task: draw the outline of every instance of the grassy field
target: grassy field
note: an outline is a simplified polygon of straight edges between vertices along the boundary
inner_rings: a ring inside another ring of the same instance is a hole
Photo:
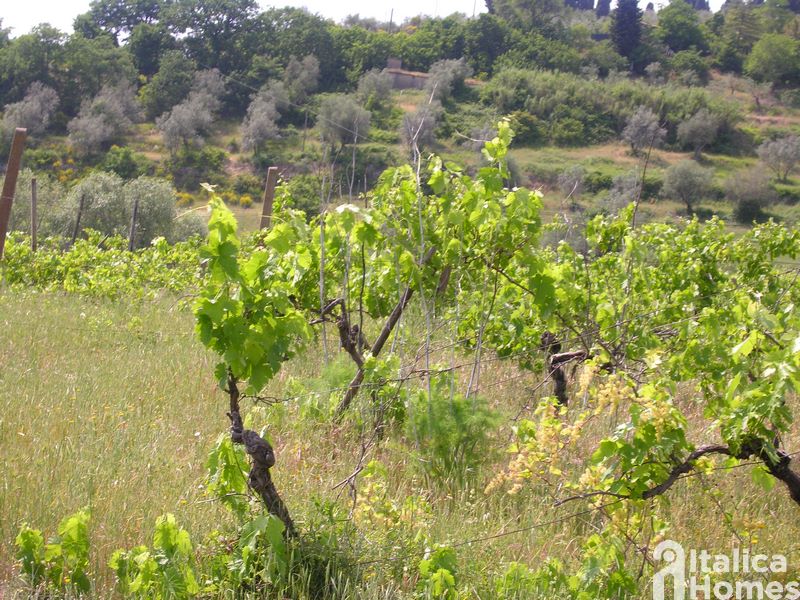
[[[92,559],[97,598],[108,598],[114,581],[106,562],[114,549],[150,542],[156,517],[169,511],[189,531],[201,557],[208,541],[234,529],[234,518],[204,493],[205,458],[218,436],[226,432],[225,397],[212,380],[213,360],[193,338],[193,316],[170,299],[144,304],[96,301],[65,295],[0,291],[0,563],[0,597],[14,597],[19,585],[13,558],[13,536],[24,521],[52,535],[60,519],[86,505],[92,510]],[[378,459],[387,467],[382,500],[401,507],[409,497],[423,507],[390,526],[376,519],[356,518],[358,560],[380,560],[366,570],[360,592],[347,597],[382,598],[411,597],[414,589],[414,566],[421,556],[399,553],[398,544],[420,537],[419,548],[435,543],[457,544],[461,580],[470,597],[491,598],[489,581],[514,560],[537,568],[546,557],[559,557],[568,564],[581,552],[576,540],[588,536],[602,517],[599,513],[569,516],[586,508],[582,503],[552,506],[560,490],[525,491],[512,497],[501,492],[484,493],[485,485],[508,460],[504,451],[511,438],[512,417],[550,390],[532,391],[542,374],[521,372],[510,362],[496,361],[488,364],[481,375],[481,394],[499,415],[499,426],[491,430],[480,449],[485,458],[471,483],[434,482],[427,478],[406,432],[397,428],[368,453],[367,460]],[[660,511],[674,523],[669,535],[688,546],[728,551],[734,541],[766,553],[787,553],[790,566],[800,562],[800,520],[780,484],[767,494],[753,484],[747,467],[685,479],[660,500]],[[350,474],[359,460],[361,438],[356,424],[336,426],[315,414],[311,403],[297,398],[291,402],[257,407],[252,414],[256,426],[265,426],[276,450],[275,480],[303,532],[321,520],[324,506],[334,506],[340,519],[348,519],[353,499],[333,486]],[[325,370],[319,349],[314,348],[289,364],[265,393],[279,397],[302,395],[342,385],[353,371],[341,356]],[[420,349],[412,322],[402,333],[397,349],[406,362]],[[568,449],[577,473],[581,471],[588,446]],[[361,478],[358,485],[360,502],[377,479]],[[785,447],[795,451],[800,443],[797,430]],[[601,435],[609,424],[598,421],[593,426]],[[569,410],[581,411],[580,401]]]

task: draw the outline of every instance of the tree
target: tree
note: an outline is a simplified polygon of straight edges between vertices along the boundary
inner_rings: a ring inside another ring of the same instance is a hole
[[[434,99],[444,103],[448,101],[453,93],[463,87],[465,78],[471,74],[471,70],[463,58],[456,60],[440,60],[431,65],[425,87],[426,92]]]
[[[770,141],[766,141],[759,146],[757,153],[762,162],[775,173],[776,177],[781,181],[787,181],[789,175],[800,160],[800,137],[792,135],[779,139]]]
[[[714,142],[718,134],[720,126],[720,119],[706,108],[702,108],[688,119],[684,121],[678,126],[677,135],[678,141],[684,146],[688,146],[692,148],[694,153],[694,159],[699,161],[703,148]]]
[[[140,23],[134,27],[127,41],[126,47],[139,74],[149,78],[158,72],[162,56],[169,50],[174,49],[176,44],[165,25],[149,23]]]
[[[172,31],[181,35],[189,56],[198,61],[202,66],[218,68],[227,73],[246,68],[246,55],[241,52],[239,46],[250,33],[259,7],[255,0],[174,0],[164,11],[163,16]]]
[[[307,55],[301,60],[297,60],[293,55],[290,59],[284,71],[283,82],[288,93],[288,98],[291,103],[296,104],[304,104],[310,94],[316,91],[319,82],[320,68],[319,60],[313,55]]]
[[[72,115],[76,113],[84,100],[97,95],[103,86],[117,86],[124,82],[135,82],[136,74],[130,54],[124,49],[117,46],[111,36],[104,34],[92,39],[88,39],[80,35],[72,35],[64,45],[62,53],[62,63],[59,68],[59,86],[62,108],[65,113]]]
[[[643,149],[651,147],[656,148],[662,144],[667,131],[660,126],[658,117],[648,108],[640,105],[634,113],[629,119],[623,131],[622,136],[623,140],[630,144],[632,153],[637,156]]]
[[[586,171],[582,165],[578,164],[574,164],[562,172],[558,177],[558,185],[560,190],[565,197],[569,197],[576,199],[582,194],[586,175]]]
[[[146,85],[141,88],[140,95],[141,102],[149,119],[153,119],[167,112],[186,97],[191,89],[196,71],[196,63],[177,50],[170,50],[163,55],[160,62],[158,71]]]
[[[90,10],[76,19],[82,23],[85,28],[89,23],[101,31],[111,34],[116,41],[120,35],[131,33],[138,24],[153,24],[160,18],[163,7],[168,3],[164,0],[92,0]],[[80,27],[75,27],[76,32]]]
[[[98,171],[90,174],[71,189],[66,198],[58,217],[58,231],[63,235],[70,235],[75,226],[79,209],[80,209],[80,229],[92,229],[108,235],[127,235],[130,224],[130,211],[123,194],[124,183],[121,178],[114,174]]]
[[[512,26],[527,31],[540,28],[549,29],[560,14],[564,12],[564,5],[563,0],[494,0],[495,13]]]
[[[475,19],[471,19],[466,23],[464,33],[464,55],[470,65],[476,73],[483,73],[490,75],[494,72],[495,64],[498,58],[507,51],[509,36],[508,25],[502,20],[494,15],[483,13]]]
[[[342,147],[347,144],[357,144],[367,140],[369,133],[371,114],[368,110],[361,107],[352,96],[334,95],[324,99],[321,104],[318,119],[322,139],[333,147],[338,144]]]
[[[10,131],[17,127],[25,127],[31,135],[40,135],[46,131],[52,116],[59,104],[59,98],[54,89],[40,82],[34,82],[29,87],[24,98],[19,102],[7,105],[4,109],[3,124],[5,130]]]
[[[173,239],[173,226],[176,213],[176,191],[172,184],[165,179],[142,176],[125,184],[122,193],[128,216],[132,212],[134,203],[138,201],[136,224],[134,235],[134,245],[138,248],[148,246],[156,237],[164,237],[168,239]]]
[[[738,171],[732,175],[724,182],[725,198],[734,205],[733,215],[736,221],[742,224],[751,224],[755,221],[760,221],[764,215],[763,208],[775,200],[775,193],[769,184],[769,179],[761,168],[751,168],[746,170]]]
[[[684,0],[672,0],[670,4],[658,13],[658,21],[657,34],[660,40],[668,46],[673,52],[677,52],[694,48],[698,50],[705,50],[707,45],[703,31],[700,24],[697,12]]]
[[[279,130],[276,122],[280,116],[276,107],[276,103],[270,88],[265,86],[253,99],[247,110],[242,126],[242,143],[244,150],[258,153],[263,147],[264,143],[271,139],[279,138]]]
[[[360,103],[368,110],[372,111],[379,110],[383,110],[389,107],[391,97],[393,80],[389,73],[375,69],[366,73],[359,79],[356,96]]]
[[[713,171],[699,166],[696,162],[689,160],[684,160],[668,168],[665,174],[663,192],[666,197],[681,200],[686,206],[687,212],[691,217],[695,212],[694,207],[697,202],[705,197],[710,190],[713,177]]]
[[[127,82],[116,86],[105,86],[100,91],[91,101],[85,101],[76,117],[68,123],[69,139],[72,145],[80,152],[86,154],[94,153],[120,138],[140,117],[140,109],[135,97],[135,93],[132,85]]]
[[[756,80],[776,84],[784,84],[797,78],[800,71],[800,42],[786,35],[780,34],[766,34],[755,44],[744,65],[745,72]]]
[[[634,54],[641,42],[641,22],[642,12],[639,8],[637,0],[619,0],[617,8],[612,14],[611,26],[610,33],[611,39],[617,51],[620,55],[630,59]]]
[[[435,130],[443,112],[441,104],[436,101],[426,103],[419,105],[416,111],[405,115],[401,127],[401,135],[404,142],[413,154],[415,149],[421,149],[429,146],[435,142]]]
[[[38,81],[60,91],[57,66],[61,63],[63,54],[63,44],[66,38],[64,33],[46,24],[42,24],[33,28],[30,33],[14,38],[2,51],[2,60],[0,60],[0,103],[5,104],[21,100],[32,83]]]
[[[708,82],[709,74],[709,68],[707,62],[697,50],[682,50],[674,54],[671,58],[669,62],[670,69],[680,82],[688,86],[704,85]]]
[[[156,125],[161,132],[166,146],[173,152],[178,149],[181,145],[200,144],[212,125],[214,117],[221,107],[221,97],[225,90],[225,82],[218,70],[213,69],[196,72],[190,94],[186,99],[156,120]]]

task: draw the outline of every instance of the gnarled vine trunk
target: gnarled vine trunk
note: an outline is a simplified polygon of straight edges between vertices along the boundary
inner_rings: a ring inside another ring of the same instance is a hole
[[[230,401],[230,409],[228,416],[231,422],[231,440],[235,443],[244,445],[245,450],[251,460],[251,467],[248,479],[248,484],[261,498],[270,514],[276,515],[284,524],[286,536],[296,537],[297,533],[287,507],[280,496],[271,478],[270,469],[275,465],[275,456],[272,446],[259,435],[255,431],[244,429],[240,411],[239,402],[240,393],[235,377],[229,373],[228,378],[228,390]]]

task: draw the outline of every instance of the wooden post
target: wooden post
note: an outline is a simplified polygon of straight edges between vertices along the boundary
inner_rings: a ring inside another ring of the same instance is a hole
[[[278,171],[277,167],[269,167],[267,177],[263,200],[262,212],[260,224],[260,228],[269,228],[271,224],[271,218],[274,198],[274,194],[277,181]]]
[[[137,218],[138,212],[139,198],[135,197],[134,203],[131,222],[130,226],[129,239],[128,250],[132,252],[134,250],[135,234],[135,229]]]
[[[35,177],[31,179],[31,212],[30,216],[31,220],[31,248],[32,252],[36,252],[37,248],[37,231],[38,227],[37,210],[37,180]]]
[[[74,245],[75,242],[80,231],[80,222],[82,213],[84,206],[85,196],[85,192],[80,195],[78,210],[77,214],[74,228],[71,240],[70,247]]]
[[[13,138],[3,188],[0,197],[0,259],[2,259],[4,250],[5,242],[9,224],[12,204],[15,193],[17,180],[21,162],[22,155],[27,134],[26,128],[16,128]]]

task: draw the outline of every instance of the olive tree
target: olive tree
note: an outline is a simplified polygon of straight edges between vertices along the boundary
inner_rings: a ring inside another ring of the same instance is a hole
[[[62,205],[57,218],[57,233],[68,237],[78,224],[80,230],[89,228],[110,235],[127,235],[130,223],[130,213],[123,193],[124,181],[115,174],[98,171],[90,174],[71,189]]]
[[[280,117],[272,91],[269,87],[265,86],[253,99],[248,108],[242,124],[242,146],[247,151],[259,152],[267,141],[279,137],[279,132],[277,121]]]
[[[392,78],[390,74],[384,71],[374,69],[367,72],[359,79],[356,96],[360,103],[369,110],[380,110],[386,107],[389,103],[391,97],[392,87]]]
[[[736,172],[727,179],[724,184],[725,198],[733,204],[733,215],[737,222],[747,224],[760,220],[764,215],[763,208],[775,200],[776,194],[769,184],[769,179],[762,169],[756,167]]]
[[[692,147],[694,154],[694,159],[699,161],[703,149],[714,142],[718,134],[720,126],[720,119],[706,108],[702,108],[686,120],[680,123],[677,132],[677,140],[685,147]]]
[[[789,175],[800,160],[800,137],[792,135],[775,140],[766,141],[759,146],[757,153],[760,159],[768,168],[772,170],[780,181],[786,181]]]
[[[583,166],[579,164],[575,164],[563,171],[558,177],[558,185],[562,193],[566,197],[578,198],[583,191],[584,182],[586,175],[586,171]]]
[[[59,103],[59,97],[54,89],[40,82],[36,81],[29,86],[25,95],[21,101],[6,105],[4,109],[3,124],[3,129],[10,131],[17,127],[25,127],[30,135],[37,135],[44,133],[48,127],[51,119]]]
[[[451,59],[440,60],[432,64],[429,70],[429,74],[426,84],[425,89],[433,99],[443,102],[447,102],[453,93],[464,84],[464,80],[472,73],[471,69],[464,59],[462,58],[457,60]]]
[[[435,142],[435,130],[443,112],[443,108],[439,102],[435,101],[428,103],[424,103],[418,106],[417,110],[404,116],[401,126],[401,136],[406,146],[413,152],[415,147],[419,149],[425,147],[429,146]]]
[[[710,190],[714,171],[702,167],[692,160],[684,160],[668,168],[665,174],[663,192],[666,197],[679,200],[685,204],[689,215],[695,215],[695,204],[707,195]]]
[[[148,246],[156,237],[164,237],[171,240],[173,232],[173,223],[176,213],[176,190],[170,182],[161,178],[143,176],[125,183],[122,193],[128,216],[136,202],[138,202],[136,223],[134,235],[135,247]]]
[[[225,91],[225,82],[218,70],[213,69],[198,72],[195,77],[192,89],[187,98],[156,120],[156,125],[162,134],[165,145],[174,153],[181,145],[200,144],[208,132],[221,105],[221,97]]]
[[[316,56],[312,55],[307,55],[301,60],[291,57],[284,71],[283,82],[288,92],[288,96],[290,101],[295,104],[301,104],[305,103],[309,95],[317,90],[320,73],[320,63]]]
[[[23,169],[19,174],[16,189],[16,200],[12,203],[12,207],[9,228],[13,230],[29,232],[31,213],[28,200],[31,196],[32,179],[36,177],[37,185],[37,229],[39,236],[44,237],[58,234],[55,216],[62,212],[61,204],[65,201],[66,192],[62,184],[52,177],[44,173],[35,173],[29,169]]]
[[[349,143],[355,144],[365,141],[368,137],[370,126],[371,112],[361,107],[352,96],[334,95],[324,99],[320,107],[318,119],[322,139],[334,148],[337,144],[342,147]]]
[[[622,139],[629,144],[634,155],[638,155],[644,149],[651,147],[655,148],[660,147],[666,134],[666,130],[660,126],[658,117],[648,108],[644,106],[639,106],[629,119],[622,133]]]
[[[77,116],[68,123],[69,141],[80,153],[91,154],[108,146],[127,132],[134,123],[140,119],[141,113],[133,86],[128,82],[112,86],[104,86],[92,100],[83,103]]]

